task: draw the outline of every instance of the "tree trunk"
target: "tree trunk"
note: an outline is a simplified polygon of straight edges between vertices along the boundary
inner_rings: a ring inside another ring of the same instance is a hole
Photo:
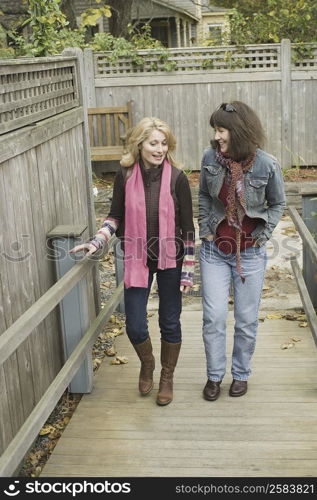
[[[68,27],[71,29],[76,29],[78,28],[76,18],[74,4],[74,0],[62,0],[60,6],[62,13],[66,16],[67,20],[69,23]]]
[[[128,29],[128,25],[133,20],[131,19],[132,13],[132,5],[134,0],[108,0],[107,3],[111,8],[112,15],[109,19],[109,25],[110,33],[115,37],[122,37],[128,39],[129,37]]]

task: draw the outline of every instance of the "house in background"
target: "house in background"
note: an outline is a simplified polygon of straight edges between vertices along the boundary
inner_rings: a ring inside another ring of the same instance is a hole
[[[209,4],[209,0],[134,0],[132,7],[132,24],[137,27],[141,28],[145,23],[151,26],[151,35],[158,40],[166,47],[185,47],[202,45],[206,40],[211,39],[219,44],[223,43],[226,39],[225,35],[229,30],[227,18],[228,9],[211,6]],[[89,7],[98,7],[97,3],[86,0],[75,0],[74,3],[78,24],[80,21],[80,14]],[[91,33],[108,31],[108,18],[101,18],[98,22],[96,26],[91,28]]]
[[[160,41],[165,47],[185,47],[202,45],[206,40],[211,39],[221,44],[226,39],[225,35],[229,30],[227,18],[228,9],[210,6],[208,0],[136,0],[133,5],[132,16],[133,14],[133,23],[138,26],[147,23],[151,26],[151,30],[152,36]]]

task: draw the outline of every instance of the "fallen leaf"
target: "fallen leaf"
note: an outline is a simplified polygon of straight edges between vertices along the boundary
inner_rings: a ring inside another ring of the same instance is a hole
[[[43,427],[42,428],[39,433],[40,436],[41,434],[41,436],[50,434],[51,432],[55,430],[53,426],[51,425],[47,425]]]
[[[300,322],[298,326],[301,327],[307,327],[308,326],[308,322]]]
[[[290,339],[294,342],[300,342],[302,339],[298,337],[295,337],[295,336]]]
[[[127,358],[123,356],[117,356],[115,359],[110,362],[110,364],[115,365],[124,364],[128,363],[128,358]]]
[[[280,347],[282,349],[288,349],[293,348],[295,344],[292,342],[285,342],[287,343],[283,343]]]
[[[104,289],[107,289],[111,287],[111,282],[105,282],[101,284],[100,287]]]
[[[297,316],[297,319],[300,321],[305,321],[307,319],[305,314],[301,314]]]
[[[267,314],[266,317],[268,319],[282,319],[283,317],[283,315],[281,314]]]
[[[105,350],[106,355],[109,356],[114,356],[116,355],[116,351],[114,347],[115,346],[111,346]]]
[[[285,319],[287,320],[294,321],[298,319],[297,316],[297,314],[292,314],[288,313],[286,314],[285,315]]]
[[[96,370],[100,365],[102,360],[100,359],[94,359],[93,362],[93,370]]]

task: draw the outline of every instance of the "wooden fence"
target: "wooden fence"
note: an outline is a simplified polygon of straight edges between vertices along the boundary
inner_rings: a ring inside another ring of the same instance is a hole
[[[133,114],[135,123],[144,116],[158,116],[170,124],[178,140],[177,156],[187,169],[199,170],[203,150],[208,146],[212,133],[209,124],[210,113],[221,103],[237,99],[247,102],[258,112],[267,134],[266,149],[278,158],[284,169],[296,165],[317,165],[317,152],[315,146],[315,138],[317,134],[317,117],[315,110],[317,87],[317,44],[306,44],[307,56],[295,62],[294,58],[296,46],[284,39],[281,44],[255,45],[240,47],[226,47],[169,49],[168,61],[174,65],[173,71],[163,71],[164,61],[160,61],[156,51],[139,51],[144,63],[137,67],[130,58],[122,57],[116,64],[109,62],[108,53],[94,53],[89,49],[84,50],[85,83],[89,107],[119,106],[130,100],[134,102]]]
[[[0,100],[0,269],[0,339],[4,339],[3,335],[31,306],[39,300],[56,281],[54,263],[46,235],[57,225],[84,226],[83,240],[94,234],[95,218],[92,200],[91,169],[84,96],[81,87],[82,51],[70,51],[59,57],[38,59],[5,60],[0,62]],[[0,453],[4,450],[19,430],[58,373],[64,361],[62,335],[58,308],[54,308],[34,328],[30,334],[5,360],[0,367]],[[91,269],[85,278],[89,321],[94,319],[99,306],[96,271]]]

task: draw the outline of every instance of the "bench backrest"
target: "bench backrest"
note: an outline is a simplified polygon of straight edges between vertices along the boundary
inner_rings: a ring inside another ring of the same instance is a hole
[[[92,148],[97,147],[101,148],[102,147],[123,146],[127,131],[132,125],[132,103],[130,100],[126,106],[110,107],[88,108],[88,120],[90,141],[90,145]]]

